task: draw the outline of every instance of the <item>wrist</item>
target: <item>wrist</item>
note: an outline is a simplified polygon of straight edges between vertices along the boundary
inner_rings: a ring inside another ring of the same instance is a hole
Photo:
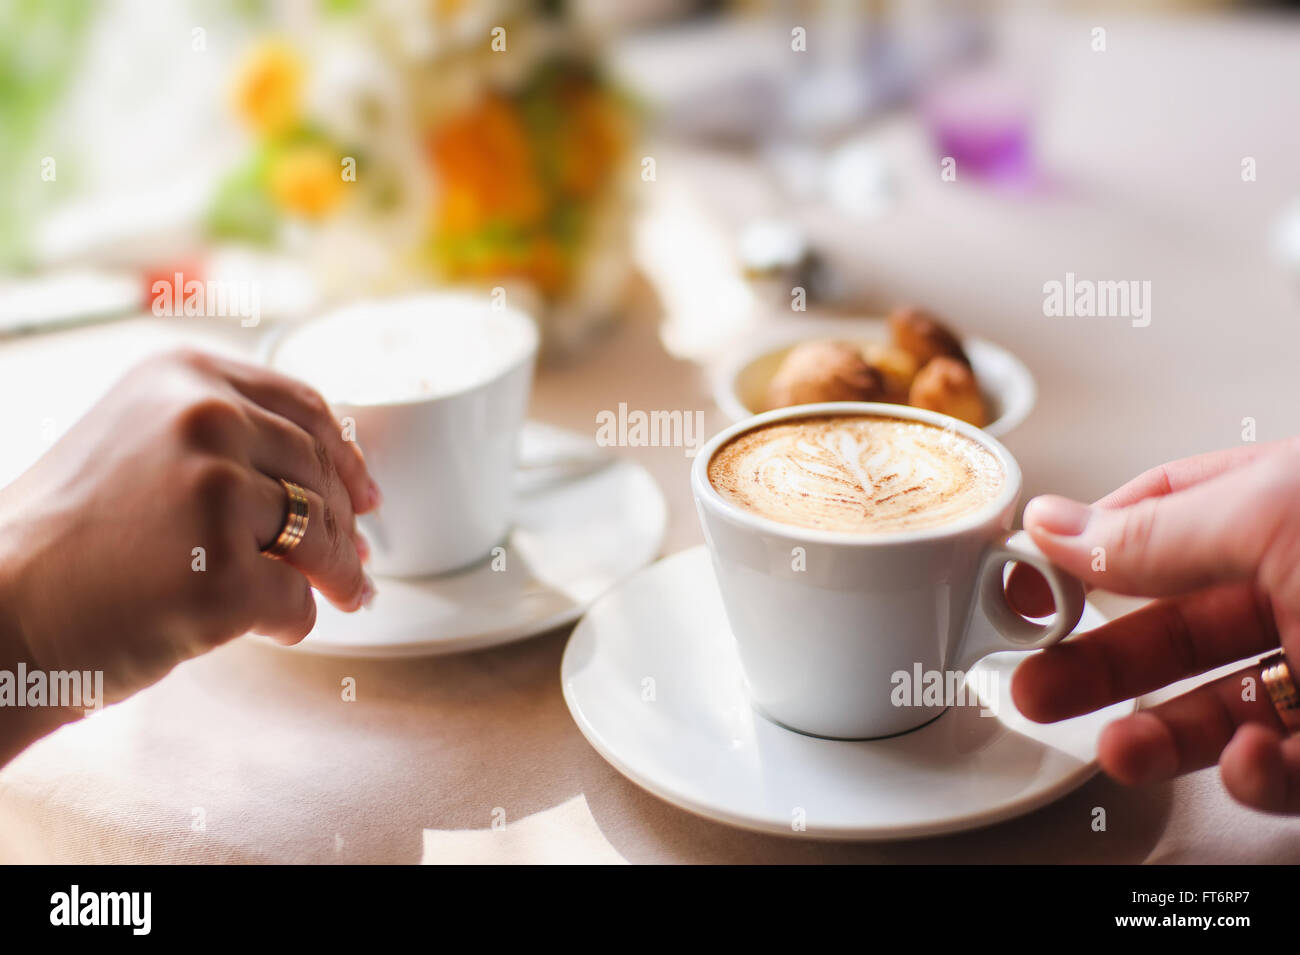
[[[43,672],[22,625],[22,564],[13,550],[0,548],[0,767],[33,742],[78,717],[79,713],[65,707],[48,705],[52,702],[47,693],[35,698],[29,691],[32,676]],[[0,528],[4,523],[3,493],[0,492]]]

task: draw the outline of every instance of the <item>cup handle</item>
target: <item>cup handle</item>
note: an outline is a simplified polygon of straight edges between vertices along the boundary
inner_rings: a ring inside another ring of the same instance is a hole
[[[965,670],[990,653],[1007,650],[1027,650],[1040,649],[1056,643],[1073,632],[1081,617],[1085,606],[1085,589],[1078,580],[1047,560],[1026,532],[1019,531],[1002,542],[993,544],[984,555],[978,582],[978,602],[959,651],[955,669]],[[1006,601],[1002,568],[1009,562],[1027,563],[1038,570],[1048,582],[1056,609],[1055,619],[1047,624],[1032,623],[1013,610]]]

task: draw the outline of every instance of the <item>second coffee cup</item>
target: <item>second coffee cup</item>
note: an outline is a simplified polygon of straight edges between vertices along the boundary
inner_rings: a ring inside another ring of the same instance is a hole
[[[496,307],[483,295],[439,292],[351,306],[301,326],[282,338],[271,353],[271,365],[318,388],[361,448],[384,497],[381,509],[358,520],[371,545],[370,570],[379,575],[411,577],[447,573],[481,560],[506,537],[510,523],[519,435],[525,420],[539,336],[534,322],[520,310]]]

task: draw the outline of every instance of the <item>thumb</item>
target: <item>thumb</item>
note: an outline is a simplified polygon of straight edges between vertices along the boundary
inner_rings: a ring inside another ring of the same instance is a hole
[[[1300,471],[1289,455],[1283,468],[1271,459],[1169,495],[1148,498],[1123,508],[1097,508],[1054,495],[1031,499],[1024,512],[1024,525],[1047,558],[1089,585],[1129,595],[1156,596],[1186,592],[1223,582],[1254,578],[1269,548],[1278,548],[1289,539],[1300,545]]]

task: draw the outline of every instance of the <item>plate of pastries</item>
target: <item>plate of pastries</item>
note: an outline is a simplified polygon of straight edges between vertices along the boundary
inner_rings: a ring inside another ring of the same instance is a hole
[[[1013,354],[992,343],[972,336],[961,336],[947,320],[918,307],[899,307],[883,318],[804,319],[777,327],[721,365],[714,375],[715,400],[732,421],[777,408],[831,401],[866,401],[902,404],[950,415],[1001,437],[1028,417],[1037,393],[1031,372]]]

